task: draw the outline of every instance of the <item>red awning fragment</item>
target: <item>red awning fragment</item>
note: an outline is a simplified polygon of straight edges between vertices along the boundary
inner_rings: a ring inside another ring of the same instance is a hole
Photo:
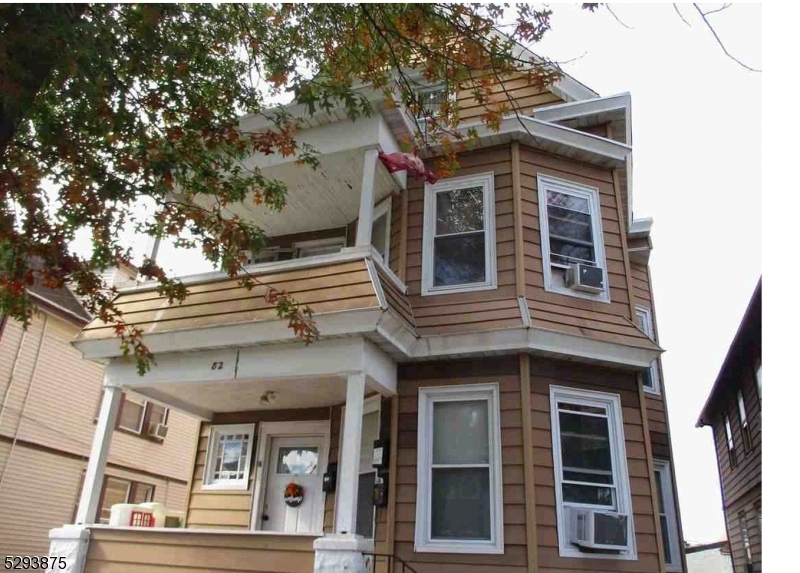
[[[434,184],[438,179],[433,172],[425,168],[424,162],[417,156],[411,153],[397,152],[388,154],[380,152],[378,157],[390,173],[404,170],[408,170],[412,174],[424,177],[429,184]]]

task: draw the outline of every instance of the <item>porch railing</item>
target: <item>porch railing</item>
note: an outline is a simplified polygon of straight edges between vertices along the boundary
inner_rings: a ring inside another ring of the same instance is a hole
[[[367,565],[367,570],[371,573],[376,573],[377,562],[377,558],[382,558],[386,560],[386,573],[418,573],[417,571],[401,558],[395,555],[389,554],[364,552],[363,554]]]

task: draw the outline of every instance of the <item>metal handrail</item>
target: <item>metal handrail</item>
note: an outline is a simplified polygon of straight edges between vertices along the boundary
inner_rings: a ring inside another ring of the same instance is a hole
[[[388,571],[392,573],[418,573],[417,571],[401,558],[396,555],[390,554],[363,552],[364,557],[371,556],[372,558],[371,573],[375,573],[377,562],[375,558],[379,557],[383,558],[387,558],[389,567]],[[395,568],[395,562],[399,563],[402,567],[399,570]]]

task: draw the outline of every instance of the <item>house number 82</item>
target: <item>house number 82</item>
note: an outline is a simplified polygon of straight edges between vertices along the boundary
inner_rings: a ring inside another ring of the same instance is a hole
[[[214,361],[211,366],[211,370],[221,370],[223,367],[224,362],[222,361]]]

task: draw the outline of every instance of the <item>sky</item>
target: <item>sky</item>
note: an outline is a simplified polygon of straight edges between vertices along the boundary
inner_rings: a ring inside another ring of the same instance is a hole
[[[666,349],[663,364],[684,537],[691,543],[718,541],[725,537],[716,461],[710,428],[696,429],[694,425],[761,274],[761,74],[747,71],[726,56],[689,4],[682,8],[690,27],[679,18],[671,4],[610,4],[622,24],[606,9],[591,14],[573,5],[552,4],[552,30],[534,50],[563,64],[565,71],[602,95],[630,92],[632,99],[634,170],[633,208],[636,217],[653,217],[651,266],[660,346]],[[710,17],[729,51],[750,66],[761,69],[761,13],[759,4],[737,4]],[[183,275],[210,270],[210,265],[199,256],[162,245],[158,262],[176,274]],[[130,237],[140,250],[146,248],[146,239]]]
[[[563,63],[564,71],[604,96],[630,91],[632,100],[634,172],[633,209],[636,217],[653,217],[651,266],[659,340],[665,350],[663,364],[684,538],[690,542],[710,542],[726,538],[711,428],[695,429],[695,424],[762,271],[761,243],[761,74],[747,71],[725,56],[690,4],[682,9],[691,26],[682,23],[671,4],[610,4],[627,29],[604,9],[592,14],[570,5],[553,5],[552,32],[535,48],[537,52]],[[759,5],[737,4],[710,17],[729,51],[749,66],[761,69],[761,13]]]

